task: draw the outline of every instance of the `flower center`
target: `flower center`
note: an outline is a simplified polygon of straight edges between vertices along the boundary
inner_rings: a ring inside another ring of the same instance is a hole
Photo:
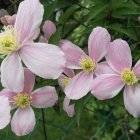
[[[24,108],[29,105],[30,105],[30,104],[32,97],[26,93],[18,93],[13,99],[14,104],[15,104],[20,107],[23,108]]]
[[[0,34],[0,54],[7,54],[17,49],[18,48],[18,44],[14,35],[14,30],[13,26],[7,26],[5,27],[4,25],[4,32],[3,30]]]
[[[62,82],[63,82],[64,87],[67,85],[70,79],[69,77],[65,76]]]
[[[136,83],[137,81],[137,79],[133,71],[132,71],[128,69],[124,69],[121,74],[121,79],[128,85],[132,85]]]
[[[91,58],[87,57],[83,57],[80,61],[80,65],[81,65],[83,70],[86,71],[93,71],[95,68],[95,64]]]

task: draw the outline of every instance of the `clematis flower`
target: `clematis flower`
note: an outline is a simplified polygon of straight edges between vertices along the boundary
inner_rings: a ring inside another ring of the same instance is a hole
[[[0,129],[2,129],[6,127],[9,123],[11,118],[10,112],[11,108],[7,97],[3,96],[0,96],[0,107],[1,105],[0,112]]]
[[[24,72],[25,75],[24,88],[22,92],[15,93],[15,92],[8,89],[4,89],[1,91],[1,95],[8,97],[12,109],[17,108],[17,110],[14,114],[11,121],[11,128],[14,133],[19,136],[27,135],[28,134],[34,129],[35,125],[35,115],[31,107],[32,106],[36,108],[46,108],[51,107],[55,104],[58,99],[55,88],[50,86],[43,87],[38,89],[34,91],[31,90],[33,89],[35,82],[35,76],[29,69],[25,69]]]
[[[85,54],[83,50],[74,44],[69,41],[66,41],[62,43],[61,48],[65,54],[67,59],[66,66],[67,67],[71,69],[81,69],[82,71],[74,76],[75,77],[71,78],[67,85],[65,89],[65,93],[68,98],[71,99],[79,99],[87,94],[91,89],[92,82],[93,80],[94,72],[97,72],[97,68],[99,64],[99,61],[106,55],[111,38],[110,35],[106,29],[101,27],[96,27],[92,32],[89,37],[88,44],[88,48],[89,56]]]
[[[68,83],[71,78],[75,76],[75,74],[73,70],[66,68],[64,70],[64,74],[61,74],[59,78],[58,79],[58,83],[63,91],[64,91],[64,90]],[[69,117],[73,117],[75,113],[74,106],[74,104],[70,105],[70,99],[66,96],[65,96],[63,104],[63,108],[65,112],[66,112]]]
[[[63,69],[65,66],[65,58],[64,54],[60,49],[60,48],[56,46],[51,44],[41,43],[34,43],[33,40],[37,38],[39,31],[39,27],[41,23],[43,16],[44,10],[42,4],[38,1],[40,0],[32,0],[32,2],[29,0],[24,0],[24,1],[20,3],[16,18],[16,20],[14,26],[4,26],[4,30],[0,35],[0,54],[5,56],[6,55],[7,56],[3,61],[1,65],[1,81],[3,86],[15,92],[20,92],[23,90],[24,84],[24,72],[22,64],[22,62],[34,73],[39,76],[43,78],[53,79],[57,79],[63,71]]]
[[[139,100],[140,96],[140,86],[138,82],[138,81],[140,77],[140,60],[138,61],[134,67],[133,69],[132,66],[132,59],[131,52],[129,46],[127,42],[121,39],[115,39],[111,44],[109,48],[109,50],[107,54],[106,59],[108,63],[109,67],[107,65],[106,68],[106,72],[103,74],[98,75],[93,82],[92,89],[92,94],[98,98],[99,100],[103,100],[107,99],[112,98],[118,94],[122,89],[124,86],[124,95],[123,93],[124,99],[124,104],[129,113],[133,115],[135,117],[140,116],[140,104]],[[108,71],[107,69],[110,69],[111,67],[112,71]]]
[[[51,21],[50,20],[46,20],[43,26],[43,29],[42,29],[44,33],[44,34],[45,35],[40,37],[40,42],[44,43],[48,43],[49,40],[52,35],[56,32],[56,28],[55,24]]]

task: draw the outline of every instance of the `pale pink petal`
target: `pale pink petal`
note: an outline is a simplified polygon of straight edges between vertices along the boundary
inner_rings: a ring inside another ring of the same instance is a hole
[[[140,77],[140,60],[139,60],[134,67],[133,70],[135,74],[139,79]]]
[[[52,21],[48,20],[46,21],[45,22],[43,26],[43,31],[46,39],[49,40],[52,35],[56,32],[56,26],[55,25]]]
[[[64,111],[66,112],[69,117],[73,117],[75,113],[74,106],[74,104],[70,105],[70,98],[69,100],[66,96],[64,99],[63,106]]]
[[[28,46],[24,46],[19,52],[22,59],[25,64],[32,72],[41,77],[51,79],[57,79],[63,71],[65,66],[65,57],[63,52],[57,46],[49,44],[41,43],[31,43],[33,44],[28,44]]]
[[[91,91],[92,93],[97,99],[102,100],[108,99],[112,98],[117,95],[124,86],[124,82],[121,79],[119,75],[113,74],[105,74],[103,75],[97,76],[94,80],[92,84],[92,89]]]
[[[65,88],[65,92],[66,96],[70,99],[76,100],[82,98],[84,96],[90,91],[93,78],[93,73],[91,72],[83,72],[85,71],[81,72],[72,78],[69,82]]]
[[[23,92],[30,93],[33,89],[35,82],[35,76],[29,69],[25,68],[24,69],[24,78],[25,76],[24,81],[24,87]]]
[[[103,74],[115,74],[116,72],[112,70],[112,69],[105,60],[104,62],[98,63],[96,67],[95,72],[96,76]]]
[[[52,107],[57,102],[58,98],[55,88],[50,86],[48,86],[38,89],[32,93],[32,101],[31,103],[34,107],[39,108],[45,108]]]
[[[33,111],[31,107],[29,106],[27,107],[22,109],[20,108],[15,112],[11,121],[11,128],[14,133],[18,136],[23,136],[29,134],[32,130],[33,132],[33,130],[35,126],[35,116]]]
[[[10,25],[14,25],[15,23],[16,18],[16,14],[13,14],[15,15],[9,16],[10,15],[5,16],[0,19],[2,23],[6,26]]]
[[[44,10],[42,4],[38,1],[40,0],[32,0],[32,3],[30,0],[26,0],[22,2],[21,2],[18,9],[15,25],[15,31],[17,35],[18,39],[18,40],[21,44],[22,42],[34,39],[35,34],[38,32],[40,24],[41,24],[43,16]]]
[[[0,92],[0,96],[4,96],[8,98],[10,106],[11,106],[11,109],[13,109],[17,106],[14,104],[13,103],[13,98],[18,94],[14,92],[13,92],[8,89],[4,89]]]
[[[132,60],[131,51],[129,46],[127,42],[121,39],[117,39],[113,41],[110,45],[109,50],[107,54],[106,59],[108,63],[114,71],[117,71],[115,72],[121,73],[124,68],[126,68],[130,69],[132,65]]]
[[[80,62],[79,62],[82,57],[85,56],[86,56],[86,55],[83,50],[71,42],[69,41],[65,41],[60,47],[65,54],[66,56],[66,61],[67,59],[66,65],[68,68],[75,69],[81,69]]]
[[[64,69],[64,73],[69,77],[71,78],[75,76],[75,74],[74,70],[68,69],[70,68],[65,67]]]
[[[94,60],[97,62],[101,60],[106,54],[108,50],[109,44],[111,40],[110,34],[108,32],[105,28],[99,27],[95,27],[97,28],[94,28],[89,37],[88,44],[89,56]]]
[[[139,117],[140,115],[140,85],[138,84],[136,84],[132,86],[126,86],[124,92],[124,103],[125,107],[129,113],[135,117]]]
[[[23,90],[24,84],[24,72],[23,67],[21,62],[21,58],[19,57],[18,53],[15,52],[10,54],[2,61],[1,68],[1,81],[3,86],[9,89],[14,92],[21,92]]]
[[[65,86],[64,81],[65,78],[69,78],[68,77],[62,74],[61,74],[59,78],[58,79],[58,83],[62,90],[64,90]]]
[[[0,129],[2,129],[7,126],[10,121],[11,117],[10,112],[10,108],[11,110],[9,103],[8,98],[4,96],[0,96]]]

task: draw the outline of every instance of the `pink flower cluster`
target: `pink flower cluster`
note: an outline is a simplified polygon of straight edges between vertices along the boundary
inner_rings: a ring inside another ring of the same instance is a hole
[[[124,87],[124,104],[127,111],[135,117],[140,116],[139,97],[140,99],[140,86],[138,82],[140,77],[140,60],[132,69],[132,59],[130,47],[127,42],[121,39],[117,39],[111,42],[111,37],[109,33],[105,28],[99,27],[94,28],[89,37],[88,42],[88,55],[79,47],[67,40],[61,40],[58,46],[50,44],[48,44],[50,38],[56,31],[55,25],[50,21],[46,21],[43,27],[44,36],[40,35],[39,42],[35,42],[40,34],[40,26],[43,17],[44,9],[39,0],[32,0],[32,4],[29,0],[25,0],[20,3],[17,14],[12,16],[5,16],[1,18],[1,22],[5,25],[2,32],[0,34],[0,53],[2,58],[4,59],[1,64],[1,83],[4,88],[0,94],[0,103],[2,108],[0,108],[0,129],[3,129],[11,120],[11,129],[16,135],[21,136],[28,134],[33,130],[36,122],[35,119],[35,115],[31,106],[38,108],[45,108],[52,107],[57,102],[58,98],[55,88],[56,87],[46,86],[33,91],[35,80],[35,75],[47,79],[58,79],[58,83],[66,95],[63,104],[63,108],[70,118],[74,115],[74,104],[70,104],[70,100],[77,100],[85,96],[90,92],[99,100],[103,100],[112,98],[118,94]],[[18,108],[11,119],[10,111],[16,108]]]

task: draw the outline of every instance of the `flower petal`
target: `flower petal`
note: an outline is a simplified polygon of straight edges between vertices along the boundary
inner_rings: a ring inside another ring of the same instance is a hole
[[[17,33],[18,41],[21,43],[25,41],[26,41],[34,39],[35,34],[38,32],[40,24],[41,24],[43,16],[44,10],[42,4],[38,1],[40,0],[32,0],[32,2],[29,0],[24,0],[24,1],[20,3],[18,10],[16,19],[15,24],[15,32]]]
[[[14,133],[18,136],[23,136],[28,134],[34,129],[35,125],[35,116],[33,111],[31,107],[29,106],[23,109],[19,108],[15,113],[13,116],[12,120],[11,121],[11,128]]]
[[[0,110],[0,129],[2,129],[7,126],[10,121],[11,117],[10,112],[10,108],[11,110],[9,103],[8,98],[4,96],[0,96],[0,107],[1,105]]]
[[[15,14],[11,16],[7,15],[3,17],[0,19],[1,21],[4,25],[4,26],[13,25],[15,24],[16,16],[16,14]]]
[[[19,57],[18,53],[14,52],[16,53],[13,53],[7,56],[3,61],[1,65],[1,81],[3,86],[9,89],[14,92],[21,92],[23,90],[24,84],[24,72],[23,67],[21,62],[21,58]]]
[[[89,56],[94,60],[97,62],[101,60],[106,54],[107,53],[109,44],[111,39],[110,35],[106,29],[101,27],[97,27],[95,28],[94,28],[89,37],[88,44]]]
[[[127,42],[121,39],[117,39],[113,41],[110,45],[109,50],[107,54],[106,59],[108,63],[114,71],[119,72],[117,73],[121,73],[124,68],[126,68],[130,69],[132,65],[132,60],[131,51]]]
[[[136,77],[140,78],[140,59],[135,65],[133,69],[134,73],[135,73]]]
[[[92,91],[91,91],[92,93],[97,99],[102,100],[108,99],[112,98],[117,95],[122,88],[123,88],[124,84],[119,75],[113,74],[105,74],[103,75],[97,76],[94,80],[92,84]]]
[[[25,68],[24,69],[24,78],[25,76],[24,81],[24,87],[23,92],[30,93],[33,89],[35,82],[35,76],[29,69]]]
[[[132,86],[126,86],[124,90],[124,101],[125,107],[129,113],[135,117],[139,117],[140,115],[140,99],[139,101],[140,97],[140,85],[138,84],[136,84]]]
[[[51,79],[57,79],[63,71],[65,66],[65,57],[63,52],[57,46],[49,44],[41,43],[31,43],[33,44],[28,44],[28,46],[24,46],[19,52],[22,59],[25,64],[32,72],[41,77]]]
[[[13,102],[13,97],[14,97],[18,94],[14,92],[13,92],[8,89],[4,89],[0,92],[0,96],[4,96],[8,98],[10,106],[11,106],[11,109],[13,109],[17,106],[14,104],[13,104],[12,100]]]
[[[34,107],[39,108],[45,108],[52,107],[57,102],[58,98],[55,88],[50,86],[48,86],[38,89],[32,93],[32,101],[31,103]]]
[[[115,74],[115,73],[112,69],[108,64],[108,63],[104,61],[105,62],[98,63],[96,68],[95,71],[96,76],[103,74]]]
[[[64,69],[64,73],[69,77],[71,78],[75,76],[74,70],[68,69],[70,68],[65,67]]]
[[[66,112],[69,117],[73,117],[75,113],[74,106],[74,104],[70,105],[70,99],[69,99],[65,96],[63,104],[63,108],[65,112]]]
[[[79,64],[80,59],[84,56],[86,56],[86,55],[81,48],[80,48],[71,42],[69,41],[64,41],[61,45],[60,47],[65,54],[66,56],[66,61],[67,59],[66,65],[68,68],[75,69],[81,69],[80,62]]]
[[[50,20],[46,20],[43,26],[43,31],[47,40],[49,40],[52,35],[56,32],[56,28],[55,24],[51,21]]]
[[[82,98],[84,96],[90,91],[93,78],[93,73],[91,72],[81,72],[75,76],[70,80],[65,88],[65,92],[66,96],[70,99],[76,100]]]

